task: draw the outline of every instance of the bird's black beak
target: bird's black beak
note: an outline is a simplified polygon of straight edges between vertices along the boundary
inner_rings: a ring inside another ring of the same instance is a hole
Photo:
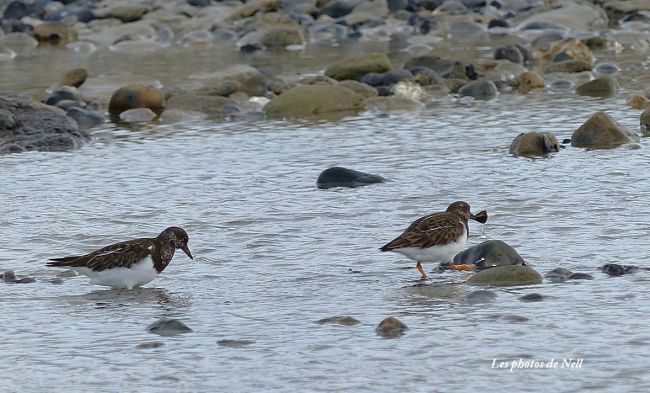
[[[475,216],[475,214],[470,213],[470,218],[480,223],[484,223],[487,222],[488,216],[487,212],[485,210],[478,212]]]
[[[182,247],[181,248],[190,259],[193,260],[193,257],[187,245],[187,244]]]

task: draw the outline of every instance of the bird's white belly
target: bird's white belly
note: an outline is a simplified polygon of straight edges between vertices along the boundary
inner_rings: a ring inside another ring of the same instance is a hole
[[[145,285],[154,279],[158,274],[153,265],[152,259],[148,257],[143,260],[133,265],[129,268],[119,267],[98,271],[94,271],[85,267],[71,267],[71,269],[90,278],[90,283],[98,285],[109,286],[115,288],[124,288],[131,289],[134,287]]]
[[[452,261],[454,256],[464,249],[467,243],[467,236],[463,235],[457,242],[453,242],[445,245],[440,245],[427,248],[409,247],[391,250],[400,253],[413,260],[421,262],[448,262]]]

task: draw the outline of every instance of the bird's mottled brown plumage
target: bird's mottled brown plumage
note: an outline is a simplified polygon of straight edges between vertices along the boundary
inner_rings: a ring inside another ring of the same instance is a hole
[[[456,241],[464,234],[469,235],[468,220],[477,218],[470,211],[470,205],[462,201],[458,201],[451,204],[445,212],[434,213],[420,218],[415,221],[399,236],[379,249],[382,251],[389,251],[397,249],[410,247],[427,248],[434,246],[445,245]],[[482,211],[480,221],[485,222],[488,214]]]
[[[100,271],[120,267],[129,268],[146,257],[151,256],[155,268],[158,273],[162,272],[170,263],[176,248],[180,248],[192,259],[188,246],[188,234],[180,227],[171,227],[164,230],[157,238],[142,238],[113,244],[85,255],[50,259],[46,266],[55,267],[86,267],[94,271]]]

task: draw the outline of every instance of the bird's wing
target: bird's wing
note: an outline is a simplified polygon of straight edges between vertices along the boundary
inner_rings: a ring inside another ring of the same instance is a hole
[[[152,253],[153,249],[155,245],[152,239],[138,239],[129,241],[118,243],[105,247],[85,255],[74,257],[66,257],[51,260],[56,262],[50,266],[86,267],[96,271],[101,271],[107,269],[118,267],[123,267],[128,268]]]
[[[465,225],[460,217],[452,213],[444,212],[442,213],[436,213],[422,217],[415,221],[398,237],[381,248],[384,252],[396,249],[409,247],[426,248],[436,245],[444,245],[453,242],[461,236],[465,231]]]

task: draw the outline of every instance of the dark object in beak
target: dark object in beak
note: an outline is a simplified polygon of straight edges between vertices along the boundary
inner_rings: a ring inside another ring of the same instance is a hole
[[[474,215],[475,214],[470,214],[470,218],[473,219],[478,222],[483,224],[487,222],[488,218],[488,215],[486,211],[484,210],[483,210]]]
[[[185,245],[182,247],[181,248],[190,259],[193,260],[193,257],[187,245]]]

